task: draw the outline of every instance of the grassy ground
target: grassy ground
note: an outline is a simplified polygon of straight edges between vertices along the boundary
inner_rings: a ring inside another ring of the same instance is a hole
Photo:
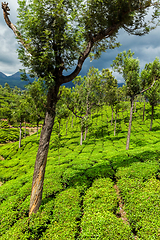
[[[42,204],[38,213],[28,218],[28,211],[29,205],[33,171],[39,139],[35,134],[23,140],[21,149],[18,149],[18,142],[10,143],[0,147],[0,221],[1,225],[0,230],[0,239],[76,239],[117,240],[138,239],[145,240],[160,239],[160,137],[160,108],[157,108],[153,125],[153,130],[149,132],[150,120],[150,109],[149,104],[146,108],[146,114],[144,123],[142,120],[142,110],[143,106],[139,103],[136,111],[133,116],[133,120],[130,147],[128,151],[125,150],[127,132],[129,117],[129,112],[120,113],[117,125],[117,133],[114,137],[114,122],[111,127],[111,110],[107,107],[92,114],[91,123],[87,137],[82,146],[79,145],[80,137],[80,127],[79,120],[74,117],[73,126],[71,117],[68,123],[68,133],[66,137],[66,125],[65,121],[62,122],[61,135],[60,140],[55,133],[59,124],[55,123],[51,139],[44,183],[43,197]]]

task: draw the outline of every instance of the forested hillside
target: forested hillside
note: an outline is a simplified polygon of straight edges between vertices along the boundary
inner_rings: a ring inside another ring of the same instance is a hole
[[[94,239],[98,240],[107,239],[125,240],[130,239],[144,240],[160,238],[160,134],[160,107],[155,107],[154,119],[152,128],[149,132],[151,116],[151,107],[149,103],[146,103],[144,122],[143,117],[144,102],[138,102],[134,108],[132,124],[132,132],[130,142],[130,149],[126,151],[126,141],[128,128],[129,114],[129,108],[119,112],[116,121],[116,134],[114,134],[115,122],[115,112],[112,119],[112,111],[110,106],[103,106],[92,109],[89,119],[89,125],[86,139],[80,146],[81,126],[81,119],[71,114],[66,119],[62,119],[60,126],[57,117],[52,133],[44,182],[44,187],[41,206],[37,214],[28,215],[34,165],[39,142],[39,138],[36,134],[29,136],[22,140],[20,150],[18,142],[10,143],[4,145],[0,147],[0,221],[1,225],[0,230],[0,239],[57,239],[61,240],[66,239],[88,239],[86,240]]]

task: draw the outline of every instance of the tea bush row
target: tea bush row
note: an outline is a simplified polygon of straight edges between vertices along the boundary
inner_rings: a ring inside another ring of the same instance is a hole
[[[127,213],[130,224],[132,229],[141,240],[156,239],[158,240],[160,235],[160,187],[159,180],[156,179],[159,169],[159,164],[155,161],[146,161],[148,162],[134,163],[129,167],[125,168],[120,168],[117,173],[117,177],[121,179],[117,182],[124,200],[125,206],[125,210]]]
[[[91,188],[88,189],[84,197],[83,202],[83,216],[81,222],[81,231],[79,239],[95,239],[99,240],[106,239],[122,239],[120,240],[132,239],[132,235],[130,227],[121,220],[123,219],[118,219],[115,214],[118,204],[117,194],[116,193],[112,182],[109,178],[105,179],[101,178],[94,181]]]

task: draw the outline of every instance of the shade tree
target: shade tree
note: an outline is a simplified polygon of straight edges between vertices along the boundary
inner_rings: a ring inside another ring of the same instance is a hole
[[[72,89],[70,97],[67,102],[68,102],[67,106],[72,112],[75,116],[81,119],[81,132],[80,145],[82,145],[83,139],[83,132],[84,134],[84,140],[86,140],[87,132],[88,132],[88,128],[90,124],[90,120],[91,113],[94,108],[98,106],[98,107],[101,106],[104,96],[104,78],[102,78],[102,74],[101,73],[98,69],[91,67],[88,72],[87,75],[82,78],[81,76],[76,77],[73,82],[75,85],[74,89],[73,87]]]
[[[32,122],[36,122],[37,130],[37,136],[38,138],[38,134],[39,122],[43,120],[44,120],[45,116],[45,112],[46,108],[45,104],[46,102],[46,90],[43,84],[44,83],[38,80],[35,80],[32,84],[28,84],[26,87],[27,91],[26,97],[30,108],[30,121]]]
[[[148,100],[150,104],[152,109],[151,112],[151,117],[150,130],[149,128],[150,132],[152,129],[154,114],[154,108],[159,104],[160,100],[160,62],[158,58],[156,58],[152,63],[146,64],[144,69],[142,70],[141,75],[142,85],[144,88],[149,88],[145,93],[144,91],[144,98]],[[155,81],[154,86],[151,88],[148,87],[150,86],[150,85],[153,81]],[[144,103],[143,117],[144,119],[144,115],[145,105]]]
[[[113,60],[113,64],[111,65],[115,71],[118,71],[123,77],[125,81],[126,87],[126,95],[129,96],[131,105],[130,110],[130,116],[128,130],[126,146],[126,150],[130,149],[129,148],[129,147],[131,132],[132,118],[133,114],[134,102],[135,97],[139,94],[141,94],[152,88],[155,82],[155,80],[154,78],[150,79],[150,86],[145,89],[143,89],[141,88],[146,86],[142,84],[140,76],[140,69],[139,60],[134,58],[133,57],[134,53],[131,52],[131,50],[126,51],[128,52],[124,51],[118,54],[115,60]]]

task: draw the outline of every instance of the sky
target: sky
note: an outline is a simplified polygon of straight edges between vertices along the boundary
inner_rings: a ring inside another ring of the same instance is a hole
[[[156,57],[160,57],[160,26],[153,30],[148,34],[144,36],[136,36],[130,35],[121,29],[119,33],[117,41],[121,43],[122,46],[113,50],[109,50],[101,55],[100,59],[90,62],[90,58],[86,60],[80,73],[83,77],[87,72],[91,66],[99,69],[100,71],[104,68],[111,68],[110,66],[117,55],[119,53],[125,50],[127,51],[131,48],[131,51],[135,53],[134,58],[138,58],[140,61],[140,66],[142,70],[146,63],[153,62]],[[13,32],[6,24],[3,18],[3,12],[1,8],[0,21],[0,71],[7,75],[11,75],[19,71],[23,67],[18,59],[17,48],[18,48],[18,44]],[[17,9],[18,5],[17,0],[8,0],[9,5],[10,9],[10,19],[14,25],[16,24],[17,18]],[[112,74],[117,78],[118,82],[123,82],[122,76],[117,73]]]

